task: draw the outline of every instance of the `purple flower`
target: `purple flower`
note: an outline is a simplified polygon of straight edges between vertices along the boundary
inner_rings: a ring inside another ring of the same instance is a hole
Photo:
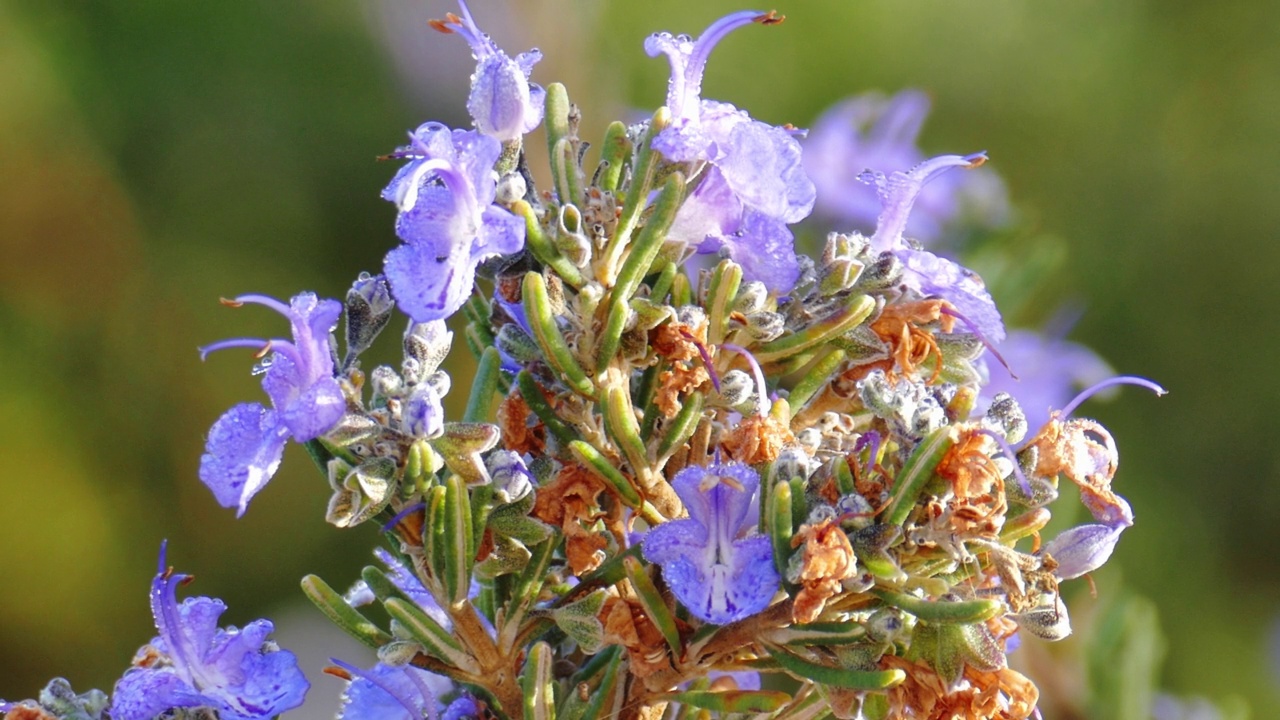
[[[452,684],[446,679],[410,666],[391,666],[379,663],[367,671],[338,660],[332,661],[353,676],[342,697],[342,706],[337,717],[341,720],[420,720],[425,717],[434,720],[440,717],[437,698],[452,689]]]
[[[301,705],[309,685],[291,652],[277,649],[267,638],[274,628],[268,620],[255,620],[242,629],[217,627],[217,620],[227,607],[220,599],[196,596],[177,603],[176,588],[191,579],[165,568],[165,548],[162,544],[158,573],[152,582],[151,609],[159,635],[138,652],[134,666],[116,683],[110,714],[114,720],[149,720],[172,709],[204,707],[214,710],[223,720],[249,720],[270,718]]]
[[[494,204],[496,180],[493,168],[502,149],[498,140],[475,131],[452,130],[439,123],[425,123],[411,135],[411,145],[399,149],[393,156],[410,159],[381,194],[400,208],[395,231],[405,244],[391,251],[385,258],[385,273],[400,309],[419,323],[445,319],[459,309],[473,289],[476,266],[488,256],[517,253],[524,247],[525,221]]]
[[[1061,533],[1043,547],[1041,552],[1051,556],[1058,564],[1053,573],[1059,580],[1067,580],[1079,577],[1100,568],[1110,557],[1119,539],[1120,534],[1132,523],[1116,522],[1112,524],[1087,524],[1071,528]]]
[[[468,100],[467,107],[479,132],[503,142],[515,140],[535,129],[540,123],[544,114],[545,92],[539,85],[528,83],[533,66],[543,57],[537,48],[521,54],[513,60],[476,26],[465,2],[458,0],[463,16],[450,15],[446,21],[433,21],[433,26],[440,31],[457,33],[467,41],[477,62],[476,70],[471,79],[471,90]]]
[[[990,400],[1003,391],[1017,398],[1026,418],[1028,428],[1034,432],[1048,422],[1050,409],[1063,408],[1079,389],[1101,381],[1113,374],[1111,368],[1089,348],[1054,336],[1025,330],[1012,330],[998,348],[1009,368],[997,363],[988,362],[990,380],[983,390],[983,395]],[[1016,381],[1010,373],[1010,369],[1018,375]]]
[[[874,191],[863,184],[859,175],[868,168],[905,171],[926,159],[915,143],[930,106],[927,96],[918,90],[905,90],[887,99],[878,93],[869,93],[840,102],[818,118],[804,142],[804,167],[817,186],[817,211],[834,221],[867,231],[874,228],[882,207]],[[973,219],[990,226],[1004,223],[1009,213],[1005,189],[999,177],[985,168],[971,173],[945,175],[923,188],[915,202],[915,210],[906,224],[906,236],[929,245],[966,210]]]
[[[802,165],[800,146],[791,131],[757,121],[731,104],[701,99],[700,92],[706,61],[712,48],[732,30],[757,22],[774,22],[773,15],[746,10],[725,17],[712,24],[697,40],[665,33],[650,35],[644,46],[651,58],[663,53],[669,57],[672,73],[666,102],[673,122],[656,137],[653,146],[674,162],[707,163],[702,179],[678,213],[668,237],[688,243],[704,254],[726,248],[729,255],[744,265],[745,279],[762,281],[773,291],[784,292],[793,286],[800,273],[788,224],[797,222],[809,215],[815,200],[815,190]],[[749,257],[755,260],[749,268],[743,260]]]
[[[679,471],[671,483],[689,512],[690,518],[670,521],[651,530],[643,541],[643,554],[648,561],[661,565],[664,579],[677,598],[696,617],[709,623],[724,624],[756,614],[768,606],[776,591],[780,579],[773,564],[771,542],[767,536],[742,537],[755,524],[749,519],[753,498],[759,485],[759,476],[748,466],[737,462],[703,467],[692,466]]]
[[[936,296],[951,303],[969,326],[995,344],[1005,339],[1005,330],[999,312],[981,280],[976,274],[952,261],[927,251],[913,248],[903,236],[914,204],[925,184],[954,167],[974,168],[986,161],[984,152],[967,156],[948,155],[932,158],[905,172],[894,171],[887,175],[877,171],[862,173],[864,181],[874,184],[882,206],[875,232],[870,239],[870,250],[876,253],[892,252],[902,262],[904,269],[904,284],[925,296]]]
[[[291,438],[301,443],[314,439],[333,429],[345,412],[345,400],[334,374],[334,363],[329,339],[343,308],[336,300],[320,300],[312,293],[300,293],[286,305],[272,298],[258,295],[245,295],[233,299],[236,304],[250,303],[264,305],[289,318],[294,340],[243,338],[225,340],[199,349],[203,358],[213,351],[237,347],[247,347],[272,353],[261,384],[273,403],[272,410],[259,403],[244,403],[231,407],[211,428],[198,474],[223,507],[238,507],[237,517],[243,515],[251,498],[267,483],[279,465],[285,442]]]

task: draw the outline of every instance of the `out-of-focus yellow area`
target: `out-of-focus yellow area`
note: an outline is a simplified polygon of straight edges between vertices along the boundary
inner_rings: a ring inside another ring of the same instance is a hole
[[[0,5],[0,509],[0,698],[30,697],[53,675],[66,675],[78,690],[109,687],[152,634],[146,596],[161,538],[170,539],[170,563],[198,577],[189,591],[227,599],[227,622],[241,624],[301,598],[297,580],[312,571],[343,588],[366,562],[374,533],[338,531],[322,522],[328,486],[296,447],[241,521],[219,507],[195,476],[205,431],[232,403],[263,399],[246,352],[217,353],[202,365],[195,347],[226,337],[280,336],[284,323],[266,310],[222,308],[217,298],[251,291],[286,298],[304,289],[339,298],[359,270],[378,271],[393,238],[394,208],[377,196],[395,168],[373,161],[426,119],[462,127],[470,57],[463,40],[431,32],[424,20],[457,9],[442,0],[312,0],[306,3],[88,3],[71,0],[11,0]],[[988,151],[1022,216],[1018,228],[1000,242],[1016,263],[1026,239],[1053,235],[1065,250],[1052,293],[1018,314],[1024,325],[1043,321],[1068,301],[1086,308],[1071,337],[1096,349],[1119,371],[1153,377],[1172,391],[1160,401],[1135,391],[1084,408],[1112,429],[1124,457],[1116,482],[1138,515],[1091,599],[1083,583],[1065,589],[1081,605],[1080,624],[1123,592],[1144,596],[1157,611],[1165,652],[1160,684],[1180,694],[1244,697],[1261,719],[1280,712],[1275,633],[1280,612],[1280,398],[1277,269],[1280,263],[1280,12],[1272,2],[939,3],[933,0],[793,1],[778,4],[786,24],[740,31],[715,48],[703,95],[734,103],[767,122],[806,126],[828,105],[859,91],[922,87],[935,101],[921,140],[927,153]],[[614,117],[636,120],[664,100],[668,64],[643,55],[642,39],[655,30],[695,33],[738,5],[727,2],[473,2],[477,22],[510,52],[541,48],[536,82],[564,81],[584,115],[583,136],[594,139]],[[1071,642],[1027,651],[1028,662],[1083,663],[1083,650]],[[456,364],[452,411],[460,412],[470,369]],[[1046,694],[1080,690],[1066,671],[1044,683]],[[393,359],[396,343],[388,336],[366,364]]]

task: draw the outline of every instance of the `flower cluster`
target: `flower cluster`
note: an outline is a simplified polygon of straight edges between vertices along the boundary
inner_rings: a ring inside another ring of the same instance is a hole
[[[1021,638],[1059,640],[1072,631],[1058,585],[1101,568],[1135,515],[1113,488],[1119,454],[1106,428],[1073,413],[1094,391],[1125,382],[1164,392],[1141,378],[1117,377],[1087,349],[1032,332],[1010,329],[980,277],[945,253],[944,234],[986,206],[990,225],[1008,217],[998,177],[966,172],[986,162],[986,153],[926,157],[913,145],[928,104],[917,94],[851,100],[820,121],[813,135],[761,122],[732,104],[702,97],[702,76],[716,44],[733,31],[781,23],[776,13],[738,11],[696,37],[654,33],[643,48],[671,62],[667,103],[639,125],[610,124],[597,157],[589,154],[564,86],[529,84],[537,50],[512,59],[483,34],[465,6],[433,26],[466,39],[477,62],[468,104],[474,130],[424,123],[389,157],[406,161],[382,193],[399,211],[382,275],[361,274],[341,303],[301,292],[287,304],[252,294],[228,302],[265,305],[290,319],[292,339],[232,339],[201,349],[253,348],[270,404],[237,404],[212,426],[199,473],[219,504],[242,513],[276,470],[288,439],[304,444],[332,489],[326,519],[341,529],[376,522],[388,543],[345,595],[313,575],[302,590],[333,621],[379,654],[369,670],[335,658],[327,672],[347,683],[340,718],[686,717],[676,707],[759,718],[1029,718],[1037,712],[1038,688],[1006,662]],[[197,597],[177,604],[174,590],[188,579],[165,568],[163,554],[151,595],[158,637],[142,650],[109,701],[97,694],[1,706],[5,711],[140,720],[197,710],[231,720],[271,717],[298,704],[307,687],[291,654],[268,643],[269,622],[219,629],[220,601]],[[453,321],[477,369],[463,418],[447,420],[442,400],[454,383],[444,363],[454,344]],[[1040,542],[1063,478],[1074,484],[1093,520]],[[360,364],[397,309],[408,317],[399,367]],[[536,188],[525,164],[525,135],[542,125],[550,157],[550,187]],[[818,207],[822,222],[839,224],[815,259],[796,251]],[[698,253],[715,255],[707,270],[686,261]],[[762,673],[789,676],[790,683],[760,683]]]

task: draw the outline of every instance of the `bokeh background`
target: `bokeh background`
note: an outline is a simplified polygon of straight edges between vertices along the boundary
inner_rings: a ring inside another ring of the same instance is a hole
[[[226,352],[200,364],[195,346],[228,336],[279,336],[284,325],[267,310],[221,308],[216,299],[249,291],[287,297],[304,288],[339,297],[359,269],[376,270],[393,241],[393,207],[377,197],[394,168],[374,161],[426,118],[461,126],[471,59],[463,41],[431,32],[424,21],[456,8],[440,0],[307,0],[303,2],[90,2],[83,0],[0,0],[0,698],[30,697],[52,675],[66,675],[77,689],[109,688],[152,632],[145,598],[161,537],[170,539],[170,563],[198,577],[192,591],[225,598],[232,623],[269,615],[282,624],[282,644],[307,651],[314,685],[331,696],[341,683],[313,673],[328,655],[358,652],[325,647],[326,631],[297,589],[300,577],[314,571],[343,588],[365,563],[373,532],[335,530],[322,522],[327,488],[298,448],[290,448],[281,472],[241,521],[217,506],[195,475],[205,431],[226,407],[260,394],[245,357]],[[1113,430],[1124,457],[1117,484],[1139,515],[1098,584],[1099,601],[1130,592],[1155,602],[1166,653],[1157,679],[1170,692],[1252,704],[1255,718],[1280,717],[1277,627],[1280,605],[1279,291],[1280,228],[1280,10],[1270,1],[1082,0],[1074,3],[793,0],[775,4],[789,19],[779,29],[741,31],[713,55],[704,91],[774,123],[808,124],[828,105],[854,92],[921,87],[935,100],[921,143],[929,153],[988,150],[1020,213],[1020,224],[997,242],[1016,262],[1022,247],[1061,250],[1048,290],[1019,312],[1024,323],[1041,322],[1065,303],[1086,309],[1071,337],[1092,346],[1119,370],[1156,378],[1172,391],[1159,401],[1135,389],[1086,409]],[[606,121],[663,102],[668,66],[642,54],[642,39],[655,30],[698,32],[736,2],[476,1],[477,21],[511,53],[539,45],[546,55],[533,79],[564,82],[585,113],[584,138],[596,137]],[[1058,676],[1039,680],[1071,690],[1078,655],[1067,642]],[[1085,623],[1093,599],[1076,590]]]

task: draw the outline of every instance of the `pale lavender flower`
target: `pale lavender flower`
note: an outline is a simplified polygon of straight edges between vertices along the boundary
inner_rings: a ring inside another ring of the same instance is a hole
[[[980,333],[990,342],[999,343],[1006,337],[1001,316],[984,284],[976,274],[954,262],[925,250],[917,249],[907,242],[904,233],[915,202],[925,184],[954,167],[974,168],[986,161],[985,152],[967,156],[948,155],[932,158],[905,172],[895,171],[887,174],[877,171],[869,171],[862,174],[863,181],[874,184],[882,206],[875,232],[870,239],[870,250],[875,253],[891,252],[901,261],[904,269],[903,283],[922,295],[938,297],[952,304],[970,328]]]
[[[425,123],[411,135],[411,143],[391,156],[410,159],[383,192],[383,198],[395,202],[400,210],[396,226],[397,235],[406,243],[386,255],[385,273],[400,309],[418,322],[446,319],[460,308],[473,289],[476,266],[487,257],[518,252],[524,247],[525,221],[494,204],[496,180],[493,168],[502,149],[498,140],[474,131],[451,130],[440,123]]]
[[[822,113],[803,142],[805,169],[817,187],[816,212],[844,228],[872,231],[882,208],[875,192],[860,181],[864,170],[906,171],[927,159],[916,143],[931,102],[921,90],[905,90],[887,98],[878,93],[867,93],[841,102]],[[1006,192],[1000,177],[985,168],[962,174],[950,173],[923,187],[915,201],[915,209],[905,226],[905,235],[928,246],[961,217],[991,227],[1006,222],[1009,212]]]
[[[1062,408],[1080,389],[1101,381],[1114,374],[1106,362],[1085,346],[1052,335],[1023,330],[1012,330],[998,348],[1006,364],[988,362],[989,382],[983,389],[983,396],[989,399],[1004,391],[1016,398],[1026,418],[1028,428],[1034,432],[1045,425],[1052,409]]]
[[[663,577],[679,601],[696,617],[706,622],[724,624],[756,614],[767,607],[776,591],[780,579],[773,563],[771,541],[767,536],[744,537],[753,524],[749,518],[760,477],[748,466],[737,462],[702,467],[692,466],[678,472],[671,483],[688,510],[689,518],[670,521],[650,530],[643,542],[644,558],[662,567]]]
[[[444,678],[411,666],[392,666],[381,663],[366,671],[334,658],[333,663],[351,675],[351,679],[342,696],[342,706],[337,716],[339,720],[420,720],[425,717],[431,720],[437,720],[440,716],[438,697],[452,689],[452,683]]]
[[[1100,568],[1110,558],[1122,532],[1132,523],[1116,522],[1112,524],[1087,524],[1071,528],[1063,532],[1044,545],[1041,552],[1052,557],[1058,564],[1053,573],[1059,580],[1067,580],[1079,577]]]
[[[471,91],[466,105],[479,132],[503,142],[515,140],[535,129],[544,117],[545,91],[539,86],[528,82],[533,66],[542,59],[541,51],[534,49],[520,54],[513,60],[476,26],[465,2],[459,0],[462,17],[451,15],[447,21],[433,21],[433,26],[442,31],[456,33],[467,41],[477,62],[477,67],[471,79]]]
[[[336,425],[345,412],[345,400],[335,376],[330,337],[343,308],[336,300],[320,300],[312,293],[300,293],[287,305],[267,296],[246,295],[235,298],[233,302],[265,305],[290,319],[293,340],[244,338],[224,340],[199,349],[203,358],[213,351],[242,346],[272,353],[261,384],[272,401],[273,409],[258,403],[241,403],[229,409],[210,429],[198,476],[213,492],[220,506],[237,508],[237,516],[243,515],[251,498],[266,484],[278,467],[287,439],[304,442],[320,437]]]
[[[292,653],[279,649],[267,639],[274,627],[268,620],[255,620],[242,629],[217,627],[217,620],[227,607],[220,599],[196,596],[177,603],[176,589],[191,577],[174,573],[165,565],[165,550],[162,544],[158,573],[152,582],[151,609],[159,635],[138,652],[134,665],[115,685],[110,713],[113,720],[149,720],[176,708],[211,708],[224,720],[253,720],[270,718],[301,705],[309,686]]]
[[[725,17],[712,24],[697,40],[661,32],[650,36],[644,46],[650,57],[667,54],[672,72],[666,101],[673,122],[654,139],[654,147],[672,162],[709,163],[699,183],[679,211],[668,237],[683,241],[705,253],[722,249],[743,265],[746,280],[759,280],[775,292],[785,292],[793,286],[799,274],[792,233],[786,226],[808,216],[815,201],[815,188],[803,169],[800,146],[790,130],[758,122],[731,104],[701,99],[700,89],[706,62],[712,48],[732,30],[754,23],[772,21],[773,15],[746,10]]]

